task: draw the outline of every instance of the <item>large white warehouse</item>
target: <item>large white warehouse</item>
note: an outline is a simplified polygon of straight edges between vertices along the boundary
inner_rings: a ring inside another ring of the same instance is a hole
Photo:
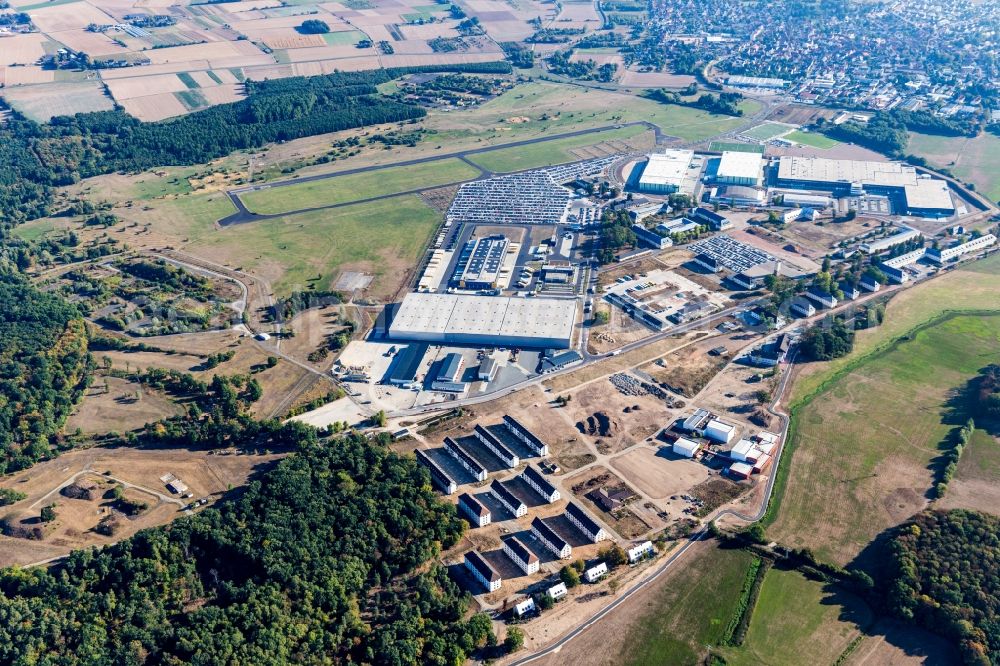
[[[671,194],[679,190],[688,176],[688,171],[694,157],[694,152],[690,150],[667,150],[662,153],[651,153],[638,181],[638,189],[642,192],[657,194]]]
[[[545,298],[519,298],[427,293],[408,293],[389,324],[388,332],[391,339],[420,341],[441,344],[464,344],[540,348],[570,348],[577,311],[576,300]]]

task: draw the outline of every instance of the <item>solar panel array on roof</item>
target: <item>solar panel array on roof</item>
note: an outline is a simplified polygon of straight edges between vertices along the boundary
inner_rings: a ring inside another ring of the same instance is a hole
[[[456,281],[459,286],[470,289],[488,289],[496,286],[510,242],[506,237],[497,235],[471,240],[465,245],[456,268]]]

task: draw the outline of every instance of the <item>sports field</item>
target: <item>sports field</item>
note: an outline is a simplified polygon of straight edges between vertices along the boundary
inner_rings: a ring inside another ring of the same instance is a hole
[[[838,141],[817,133],[813,133],[796,130],[783,136],[783,138],[800,144],[826,150],[839,145]]]
[[[232,226],[220,230],[210,229],[184,247],[185,251],[208,258],[215,262],[238,266],[269,281],[278,297],[314,285],[316,289],[331,288],[340,272],[347,270],[366,272],[375,276],[368,295],[377,298],[391,296],[413,268],[440,220],[440,215],[413,194],[323,211],[317,211]]]
[[[776,123],[766,122],[741,133],[743,135],[755,139],[765,141],[788,132],[791,128],[786,125]]]
[[[727,151],[736,152],[742,152],[762,154],[765,152],[765,146],[758,144],[751,144],[735,142],[717,141],[710,142],[709,150],[717,152],[723,152]]]
[[[798,572],[773,568],[766,575],[743,646],[718,649],[728,664],[735,666],[764,664],[794,666],[800,664],[833,664],[845,649],[873,619],[870,609],[860,598],[842,591],[830,589],[823,583],[808,579]]]
[[[270,187],[241,195],[241,199],[252,212],[264,214],[278,214],[292,211],[362,200],[469,180],[480,174],[475,168],[455,157],[414,165],[382,169],[372,172],[353,174],[280,187]]]
[[[497,173],[503,173],[576,161],[581,158],[573,154],[572,150],[596,145],[603,142],[629,139],[648,131],[644,126],[633,126],[624,128],[610,130],[523,146],[495,150],[471,156],[470,160],[488,170]]]
[[[776,522],[768,529],[768,536],[790,547],[810,547],[819,557],[845,566],[882,531],[899,523],[926,506],[928,491],[933,482],[932,462],[940,453],[939,446],[955,425],[965,421],[964,413],[952,414],[949,401],[979,369],[1000,356],[1000,315],[982,316],[955,316],[912,333],[882,352],[857,360],[848,372],[830,379],[796,409],[793,440],[794,450],[787,483]]]
[[[908,151],[928,160],[932,166],[949,168],[957,177],[975,184],[979,191],[995,202],[1000,200],[1000,136],[986,132],[975,138],[935,136],[911,132]]]

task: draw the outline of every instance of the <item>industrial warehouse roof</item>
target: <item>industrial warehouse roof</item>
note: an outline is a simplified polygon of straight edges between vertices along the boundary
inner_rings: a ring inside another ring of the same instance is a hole
[[[390,326],[391,338],[408,339],[473,340],[481,338],[515,339],[564,340],[567,345],[571,338],[576,315],[576,301],[571,299],[494,297],[448,294],[411,293],[406,295]]]
[[[920,178],[914,185],[905,185],[904,190],[908,209],[954,210],[954,206],[947,183],[941,179]]]
[[[668,150],[663,153],[651,153],[640,177],[640,184],[661,185],[673,185],[679,188],[682,184],[687,174],[688,169],[694,156],[693,150]]]
[[[717,172],[717,178],[743,178],[756,179],[760,178],[763,166],[763,156],[758,153],[754,153],[738,151],[727,151],[722,153]]]
[[[917,183],[916,171],[913,167],[896,162],[882,162],[846,160],[793,156],[782,156],[779,162],[778,177],[779,181],[785,180],[832,183],[840,182],[857,183],[889,187],[901,187]]]

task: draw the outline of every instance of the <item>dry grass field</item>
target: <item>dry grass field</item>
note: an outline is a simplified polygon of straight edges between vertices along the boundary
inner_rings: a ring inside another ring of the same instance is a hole
[[[821,557],[843,565],[855,558],[882,530],[902,522],[927,505],[934,459],[939,455],[939,447],[955,424],[947,403],[978,370],[1000,354],[1000,315],[983,317],[959,316],[928,327],[881,353],[855,364],[849,373],[829,380],[812,399],[796,409],[794,449],[787,485],[775,523],[769,528],[768,535],[791,547],[809,547]]]
[[[99,80],[77,82],[55,82],[36,85],[4,88],[2,96],[14,109],[39,122],[44,122],[55,116],[98,111],[105,111],[113,109],[113,101],[105,93]]]
[[[170,472],[188,485],[195,498],[206,497],[216,501],[232,489],[245,484],[250,476],[267,469],[280,455],[215,455],[210,452],[172,449],[90,448],[66,452],[54,460],[43,462],[0,481],[0,486],[24,492],[29,497],[3,509],[3,515],[36,516],[42,507],[55,502],[57,520],[46,528],[45,538],[40,541],[0,536],[0,566],[23,565],[66,554],[71,550],[110,543],[126,537],[143,528],[164,524],[182,515],[185,501],[171,494],[160,477]],[[127,490],[126,497],[148,503],[149,509],[135,518],[120,517],[121,528],[112,538],[94,532],[93,527],[110,512],[112,502],[102,496],[92,500],[71,499],[60,494],[60,488],[78,479],[94,479],[102,491],[112,489],[119,482],[136,486]]]
[[[160,392],[146,389],[137,384],[113,377],[96,379],[66,423],[66,431],[73,432],[79,429],[85,435],[130,431],[156,421],[183,413],[182,408]]]

